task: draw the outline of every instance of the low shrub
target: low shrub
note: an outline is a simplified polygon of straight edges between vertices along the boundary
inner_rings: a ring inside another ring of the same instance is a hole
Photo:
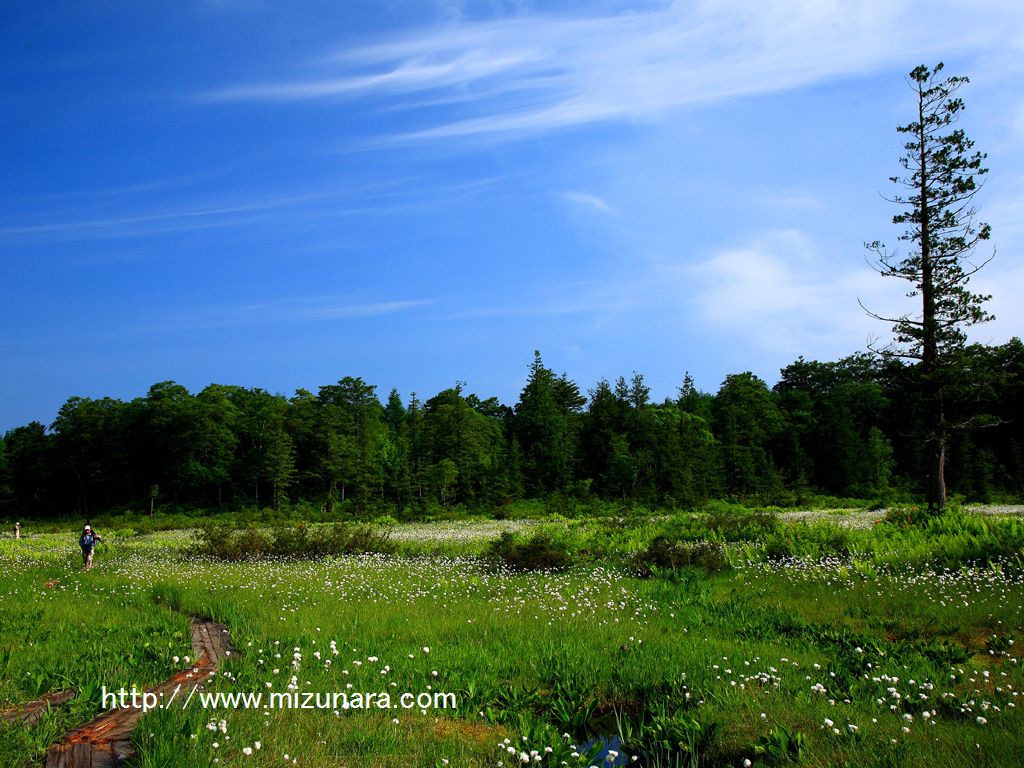
[[[650,576],[660,570],[674,571],[682,568],[693,567],[708,573],[718,573],[729,569],[730,565],[724,545],[718,542],[706,541],[673,541],[663,536],[656,536],[644,551],[638,553],[634,558],[635,563],[642,573]]]
[[[521,571],[555,570],[567,567],[571,562],[571,557],[566,543],[563,539],[555,537],[551,532],[541,530],[527,539],[507,531],[503,533],[489,545],[485,555],[490,558],[499,560],[513,569]]]
[[[761,538],[779,529],[780,523],[774,510],[760,509],[738,514],[734,511],[727,511],[720,509],[710,509],[705,522],[707,529],[716,533],[718,537],[728,541],[749,541]]]
[[[851,550],[851,534],[849,530],[826,522],[809,525],[793,525],[778,529],[764,538],[763,546],[764,556],[770,560],[780,560],[791,557],[803,557],[818,558],[828,556],[847,557]]]
[[[722,541],[735,542],[760,540],[783,527],[777,516],[777,510],[766,508],[752,510],[723,502],[710,502],[698,513],[684,513],[675,515],[665,522],[661,528],[661,533],[668,538],[674,540],[700,540],[710,538]]]
[[[933,516],[926,506],[915,504],[907,505],[893,505],[887,508],[884,520],[889,523],[902,527],[925,526],[929,523]]]
[[[393,553],[396,548],[395,544],[391,539],[390,529],[380,528],[367,525],[354,525],[336,524],[328,527],[328,533],[324,539],[328,545],[323,554],[334,554]]]
[[[200,553],[227,560],[239,560],[267,555],[271,550],[272,543],[269,537],[260,530],[252,526],[239,528],[226,524],[212,524],[196,530],[196,548]]]
[[[202,554],[232,561],[270,556],[297,558],[312,558],[337,555],[368,553],[391,553],[395,548],[388,530],[365,525],[338,523],[312,527],[302,523],[296,525],[278,525],[268,529],[250,525],[239,528],[225,525],[208,526],[197,531],[196,549]]]

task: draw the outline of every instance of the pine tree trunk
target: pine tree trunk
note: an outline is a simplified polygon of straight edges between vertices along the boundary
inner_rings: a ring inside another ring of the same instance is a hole
[[[942,512],[946,504],[946,486],[944,477],[946,444],[944,413],[940,402],[934,402],[929,416],[931,432],[928,437],[927,448],[928,478],[926,493],[926,498],[929,510],[933,512]]]

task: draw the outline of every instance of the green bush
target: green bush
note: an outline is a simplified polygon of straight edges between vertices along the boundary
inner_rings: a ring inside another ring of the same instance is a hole
[[[327,554],[393,553],[396,548],[388,528],[377,528],[367,525],[352,525],[336,524],[331,526],[325,539],[328,543]]]
[[[635,556],[634,562],[643,574],[650,575],[660,570],[674,571],[682,568],[691,567],[710,573],[718,573],[729,569],[730,565],[725,548],[721,543],[708,541],[673,541],[663,536],[656,536],[646,549]]]
[[[780,523],[774,510],[758,509],[738,514],[733,510],[726,511],[719,508],[709,510],[705,524],[708,530],[715,532],[721,538],[728,541],[756,540],[779,529]]]
[[[847,557],[851,550],[851,532],[839,526],[826,523],[818,523],[809,525],[794,525],[782,527],[768,535],[763,542],[763,550],[766,558],[770,560],[779,560],[791,557],[805,557],[818,558],[828,556]]]
[[[700,513],[686,513],[673,516],[662,527],[662,534],[673,540],[700,540],[710,538],[731,542],[759,540],[781,528],[781,524],[774,509],[749,509],[722,502],[709,502]]]
[[[297,525],[278,524],[269,530],[250,525],[239,528],[226,525],[208,526],[197,531],[196,548],[200,553],[227,560],[253,559],[270,555],[293,558],[312,558],[338,555],[368,553],[391,553],[395,548],[388,530],[365,525],[338,523],[312,527],[301,523]]]
[[[547,531],[539,531],[528,539],[506,531],[490,544],[486,552],[487,557],[499,560],[513,569],[521,571],[556,570],[567,567],[572,560],[566,542]]]

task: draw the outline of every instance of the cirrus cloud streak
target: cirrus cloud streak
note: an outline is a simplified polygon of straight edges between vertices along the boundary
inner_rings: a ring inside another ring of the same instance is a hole
[[[420,140],[475,136],[512,138],[560,128],[613,121],[653,121],[678,108],[735,97],[775,92],[875,71],[881,67],[998,46],[1019,49],[1022,43],[1011,32],[1024,26],[1024,11],[1018,3],[986,0],[968,15],[956,3],[901,0],[851,3],[840,0],[770,0],[766,2],[675,2],[638,12],[620,4],[604,15],[580,17],[537,14],[480,22],[457,22],[384,43],[373,43],[293,65],[308,74],[283,73],[262,81],[223,86],[194,95],[195,100],[206,104],[248,102],[285,103],[313,100],[374,98],[380,106],[409,110],[414,116],[410,131],[390,135],[390,140]]]

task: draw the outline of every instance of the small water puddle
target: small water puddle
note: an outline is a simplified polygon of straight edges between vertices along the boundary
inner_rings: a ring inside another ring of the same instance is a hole
[[[616,735],[607,735],[592,739],[585,743],[581,752],[585,753],[596,747],[600,747],[600,751],[591,761],[590,765],[612,768],[630,765],[630,757],[622,750],[620,738]],[[613,751],[617,756],[612,757]]]

